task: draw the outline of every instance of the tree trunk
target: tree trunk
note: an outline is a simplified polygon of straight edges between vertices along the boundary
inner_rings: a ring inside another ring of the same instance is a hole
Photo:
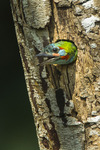
[[[11,0],[11,5],[14,22],[20,51],[20,55],[22,60],[27,88],[32,109],[34,117],[40,149],[41,150],[100,150],[100,57],[99,59],[100,54],[99,50],[100,44],[100,1],[98,0],[55,0]],[[50,43],[57,41],[59,39],[72,40],[78,48],[78,58],[76,62],[70,65],[63,65],[54,66],[52,65],[40,66],[36,65],[44,60],[33,57],[40,52],[44,47]]]

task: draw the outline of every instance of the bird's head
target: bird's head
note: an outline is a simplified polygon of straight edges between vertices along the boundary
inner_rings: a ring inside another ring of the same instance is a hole
[[[36,55],[38,58],[38,56],[49,57],[54,57],[57,56],[55,57],[59,56],[57,57],[61,56],[65,56],[66,54],[65,50],[64,49],[60,49],[57,45],[56,47],[54,43],[53,43],[51,44],[50,44],[44,48],[43,52]]]

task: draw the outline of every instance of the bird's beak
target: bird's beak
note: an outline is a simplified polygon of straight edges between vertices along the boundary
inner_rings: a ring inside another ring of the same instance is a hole
[[[55,57],[51,54],[40,53],[35,56],[37,57]]]

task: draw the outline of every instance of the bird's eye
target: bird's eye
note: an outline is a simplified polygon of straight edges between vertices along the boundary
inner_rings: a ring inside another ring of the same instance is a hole
[[[56,52],[57,52],[58,49],[57,48],[53,48],[53,51]]]

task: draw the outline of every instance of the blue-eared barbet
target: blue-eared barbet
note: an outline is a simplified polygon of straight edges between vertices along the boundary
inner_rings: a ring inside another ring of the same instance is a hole
[[[78,54],[77,48],[73,42],[69,41],[61,40],[62,41],[58,41],[58,42],[47,45],[42,52],[36,55],[38,57],[47,57],[47,61],[46,59],[42,64],[42,65],[47,64],[69,64],[75,61],[77,57],[77,52]]]

